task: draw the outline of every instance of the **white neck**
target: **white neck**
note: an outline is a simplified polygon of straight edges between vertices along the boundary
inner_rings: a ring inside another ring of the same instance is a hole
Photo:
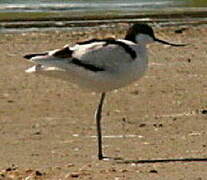
[[[146,34],[138,34],[136,37],[136,42],[143,45],[148,45],[146,44],[153,43],[154,42],[153,38]]]

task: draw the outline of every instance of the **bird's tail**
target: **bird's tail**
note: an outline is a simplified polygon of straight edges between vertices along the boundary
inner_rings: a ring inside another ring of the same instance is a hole
[[[41,57],[48,56],[48,52],[43,52],[45,53],[41,53],[27,54],[22,57],[29,60],[31,60],[36,57]]]

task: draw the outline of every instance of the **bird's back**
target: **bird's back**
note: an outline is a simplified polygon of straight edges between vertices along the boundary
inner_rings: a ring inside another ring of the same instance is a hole
[[[117,40],[116,42],[94,41],[96,42],[78,44],[72,47],[64,47],[67,49],[51,52],[53,53],[49,52],[47,58],[46,56],[33,58],[34,62],[42,65],[39,69],[35,68],[33,72],[37,72],[41,74],[54,77],[73,82],[81,86],[89,89],[95,91],[110,91],[127,85],[140,78],[143,74],[146,69],[147,65],[147,60],[146,51],[145,47],[133,43],[129,41],[123,40]],[[65,50],[70,56],[64,53]]]

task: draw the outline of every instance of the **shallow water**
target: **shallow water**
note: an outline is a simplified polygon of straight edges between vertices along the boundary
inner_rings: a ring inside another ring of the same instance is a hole
[[[159,18],[159,23],[163,22],[165,23],[169,21],[173,23],[178,21],[182,23],[185,17],[189,22],[191,21],[206,22],[207,1],[203,0],[137,0],[131,0],[127,1],[121,0],[58,0],[26,0],[0,0],[0,32],[12,32],[25,31],[46,30],[63,29],[68,30],[79,27],[90,27],[102,24],[116,23],[121,22],[132,22],[136,21],[147,22],[156,22]],[[181,15],[178,18],[177,14]]]
[[[34,12],[57,11],[61,13],[63,11],[68,11],[79,12],[84,13],[84,11],[95,11],[99,10],[104,11],[116,10],[121,11],[125,11],[129,12],[133,10],[137,10],[137,9],[141,11],[143,10],[156,8],[171,7],[177,7],[184,6],[186,5],[186,1],[179,1],[159,0],[155,2],[154,2],[147,0],[130,0],[126,2],[127,1],[119,0],[113,0],[109,1],[101,0],[91,0],[93,1],[81,0],[77,1],[73,0],[68,1],[64,0],[60,1],[55,0],[51,1],[47,1],[39,0],[35,1],[31,0],[25,1],[19,0],[15,0],[17,1],[1,1],[0,4],[0,11],[3,12],[14,12],[12,11],[21,12]]]
[[[140,11],[147,10],[157,9],[170,8],[187,8],[194,7],[192,8],[198,7],[196,8],[203,7],[207,7],[207,1],[203,0],[158,0],[154,1],[150,0],[127,0],[129,1],[121,0],[58,0],[35,0],[37,1],[31,0],[14,0],[16,1],[8,0],[0,1],[0,11],[3,12],[45,12],[57,11],[61,13],[63,11],[70,11],[82,13],[86,11],[115,11],[113,10],[128,12],[136,10]]]

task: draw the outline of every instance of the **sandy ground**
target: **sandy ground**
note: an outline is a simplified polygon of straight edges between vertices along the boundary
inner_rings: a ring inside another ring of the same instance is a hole
[[[0,34],[0,179],[4,180],[23,179],[31,180],[36,179],[84,179],[143,180],[153,179],[162,180],[203,180],[207,179],[207,63],[207,53],[206,42],[207,26],[188,27],[184,30],[179,31],[180,27],[159,28],[155,29],[157,36],[163,39],[178,42],[187,42],[189,46],[176,48],[155,44],[150,45],[150,67],[144,78],[130,86],[108,94],[104,109],[103,129],[105,154],[111,157],[121,157],[125,160],[98,161],[96,157],[96,130],[93,115],[99,98],[98,94],[84,91],[69,83],[59,80],[32,74],[27,74],[23,71],[31,65],[22,59],[23,54],[30,52],[37,52],[61,47],[66,44],[93,37],[106,37],[110,36],[123,37],[127,24],[121,24],[114,28],[98,30],[94,30],[90,32],[52,32],[8,34]]]

